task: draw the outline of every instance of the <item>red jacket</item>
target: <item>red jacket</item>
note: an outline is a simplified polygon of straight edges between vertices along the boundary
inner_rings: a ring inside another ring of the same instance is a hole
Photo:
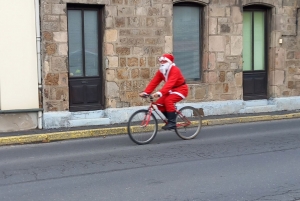
[[[185,79],[181,72],[181,71],[178,67],[173,64],[174,65],[171,65],[167,72],[165,76],[159,71],[157,71],[157,72],[144,91],[145,93],[150,94],[152,93],[155,88],[159,85],[161,81],[165,81],[166,82],[162,88],[158,91],[162,97],[163,96],[169,94],[176,94],[182,97],[183,99],[187,97],[188,93],[188,87],[186,83],[185,84]]]

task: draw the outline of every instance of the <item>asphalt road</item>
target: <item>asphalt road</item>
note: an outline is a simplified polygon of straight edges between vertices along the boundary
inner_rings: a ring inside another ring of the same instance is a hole
[[[140,146],[136,145],[129,140],[128,136],[114,136],[103,138],[82,139],[43,144],[36,144],[0,147],[0,199],[4,201],[55,201],[91,201],[95,200],[120,201],[210,201],[300,201],[300,119],[277,121],[204,127],[201,133],[195,140],[186,141],[179,139],[174,132],[160,132],[151,144]]]

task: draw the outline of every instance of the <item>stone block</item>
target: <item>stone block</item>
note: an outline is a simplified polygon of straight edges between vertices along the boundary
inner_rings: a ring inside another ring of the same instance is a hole
[[[229,89],[229,87],[228,83],[224,83],[223,86],[223,93],[228,93]]]
[[[243,44],[243,42],[242,44],[243,40],[242,36],[231,36],[231,55],[240,55],[242,54]]]
[[[209,18],[209,34],[217,34],[218,32],[218,19],[216,18]]]
[[[173,9],[173,5],[171,4],[163,4],[162,9],[162,16],[171,17],[173,13],[172,14]]]
[[[207,83],[216,83],[218,81],[218,77],[216,72],[208,72],[207,74],[206,72],[206,77]]]
[[[116,50],[116,54],[121,55],[130,55],[130,48],[126,47],[117,47]]]
[[[117,38],[117,30],[113,29],[110,29],[105,31],[105,36],[106,42],[116,42]]]
[[[226,78],[226,74],[225,71],[220,71],[219,74],[219,82],[225,82]]]
[[[67,25],[67,16],[65,15],[60,15],[60,31],[67,31],[68,30]]]
[[[148,57],[148,66],[151,67],[155,67],[156,65],[156,60],[158,60],[154,57]]]
[[[165,36],[165,52],[169,52],[169,53],[173,52],[173,37],[171,36]]]
[[[243,18],[242,13],[240,7],[232,6],[234,7],[231,7],[232,12],[231,19],[234,24],[242,23],[243,22]]]
[[[68,73],[67,72],[65,73],[60,73],[59,76],[59,80],[58,85],[61,86],[66,86],[67,88],[68,84]]]
[[[127,66],[132,67],[138,67],[138,58],[134,57],[130,57],[132,58],[127,58]]]
[[[52,4],[52,14],[60,15],[61,14],[66,14],[66,4]]]
[[[67,43],[68,41],[68,36],[67,32],[53,32],[53,40],[56,42],[63,42]]]
[[[222,52],[218,52],[217,55],[217,60],[218,62],[223,61],[224,61],[224,53]]]
[[[209,9],[209,16],[222,17],[226,16],[225,15],[225,7],[216,7],[210,6]]]
[[[118,16],[134,16],[134,7],[118,6],[117,9]]]
[[[44,79],[45,85],[52,85],[52,86],[54,85],[58,85],[59,78],[59,74],[55,73],[50,73],[46,74],[46,75]]]
[[[52,57],[51,62],[51,64],[50,68],[51,72],[68,72],[67,67],[67,59],[64,57]]]
[[[225,62],[219,62],[217,65],[219,70],[229,70],[229,64]]]
[[[114,56],[108,56],[107,58],[109,62],[109,67],[118,67],[119,63],[118,65],[118,57]]]
[[[165,27],[166,25],[166,18],[157,18],[157,27]]]
[[[105,44],[105,48],[106,46],[105,51],[106,55],[114,55],[115,54],[114,49],[114,48],[113,44],[107,43]]]
[[[128,17],[127,20],[128,22],[127,23],[128,27],[140,27],[140,21],[138,17]]]
[[[150,77],[150,69],[148,68],[142,68],[141,71],[141,78],[145,79],[149,79]]]
[[[55,43],[46,43],[45,46],[46,54],[48,55],[52,55],[56,53],[56,48],[57,50],[56,46],[57,47]]]
[[[111,70],[107,69],[106,72],[106,81],[115,81],[115,70]]]
[[[237,73],[234,75],[235,81],[236,86],[242,86],[243,84],[243,74],[244,73],[240,72],[238,73]]]
[[[120,67],[126,67],[126,58],[120,58]]]
[[[195,99],[198,100],[204,100],[206,97],[206,87],[195,87]]]
[[[231,32],[231,29],[230,24],[220,24],[219,27],[219,32],[223,34],[227,34]]]
[[[107,82],[106,85],[106,90],[107,98],[110,98],[119,97],[119,89],[118,85],[114,82]]]
[[[137,7],[136,10],[136,15],[141,16],[146,16],[147,15],[147,11],[146,7]]]
[[[224,52],[225,50],[225,41],[223,36],[209,36],[209,51],[211,51]]]
[[[216,58],[215,53],[209,53],[208,70],[209,69],[210,70],[214,70],[216,67]]]
[[[278,86],[283,85],[285,78],[285,74],[283,70],[274,70],[276,71],[272,71],[271,74],[271,78],[270,80],[272,85],[276,85]]]
[[[124,17],[118,17],[116,18],[115,19],[115,27],[125,27],[126,26],[125,19]]]
[[[68,54],[68,44],[66,43],[59,43],[58,46],[58,54],[62,56],[67,56]]]
[[[42,22],[41,25],[42,25],[41,27],[43,31],[60,31],[60,23],[58,22]]]
[[[106,12],[106,16],[109,17],[117,16],[117,6],[111,5],[106,5],[105,8]]]
[[[288,88],[290,89],[294,89],[295,86],[293,81],[288,81]]]
[[[146,67],[146,58],[140,58],[140,65],[138,66],[142,67]]]
[[[44,31],[42,35],[44,40],[47,41],[52,41],[53,40],[53,36],[52,32],[45,31],[45,33]]]
[[[139,69],[131,69],[131,79],[135,79],[139,78]]]
[[[129,78],[129,73],[128,69],[124,68],[120,68],[116,70],[117,78],[119,80],[124,80]]]

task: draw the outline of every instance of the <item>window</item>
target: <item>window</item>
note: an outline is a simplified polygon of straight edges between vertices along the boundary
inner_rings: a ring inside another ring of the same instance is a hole
[[[265,42],[266,44],[265,37],[265,12],[263,11],[244,11],[243,14],[244,23],[243,26],[243,58],[244,62],[243,66],[243,70],[246,71],[261,70],[265,70]]]
[[[202,44],[201,40],[202,34],[201,35],[202,29],[202,15],[203,9],[197,4],[191,4],[181,3],[174,5],[174,15],[173,24],[174,44],[173,53],[175,57],[175,62],[177,66],[181,69],[184,75],[187,80],[201,80],[201,63]]]
[[[68,23],[69,45],[69,77],[82,77],[99,76],[98,63],[98,16],[98,10],[85,10],[68,10]]]

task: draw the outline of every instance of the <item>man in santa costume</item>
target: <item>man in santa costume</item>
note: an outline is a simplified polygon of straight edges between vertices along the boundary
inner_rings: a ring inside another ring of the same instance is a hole
[[[160,65],[159,69],[153,78],[143,92],[139,94],[142,97],[151,94],[155,88],[159,85],[161,81],[165,82],[164,86],[158,91],[151,95],[155,98],[160,98],[156,101],[159,110],[165,115],[169,122],[161,128],[167,130],[174,129],[176,126],[176,122],[175,103],[176,103],[187,97],[188,93],[188,87],[182,74],[180,69],[175,65],[174,60],[174,56],[171,54],[163,54],[159,59]]]

